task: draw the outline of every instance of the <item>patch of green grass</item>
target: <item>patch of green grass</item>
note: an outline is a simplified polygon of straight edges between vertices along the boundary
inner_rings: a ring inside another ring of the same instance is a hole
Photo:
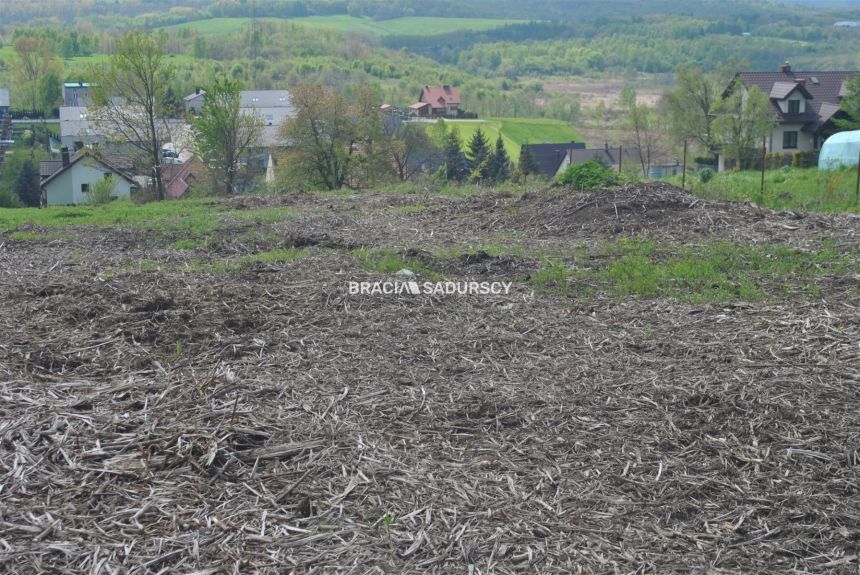
[[[328,15],[285,19],[273,18],[260,18],[259,22],[282,23],[287,22],[313,28],[325,28],[348,32],[363,32],[378,36],[395,35],[424,36],[443,34],[463,30],[473,30],[478,31],[501,27],[507,24],[526,22],[522,20],[463,18],[413,17],[396,18],[384,20],[374,20],[370,18],[345,15]],[[188,27],[200,34],[210,36],[227,34],[240,31],[251,25],[251,18],[212,18],[165,27],[169,30]]]
[[[500,133],[506,150],[513,161],[518,161],[522,144],[555,143],[565,143],[578,139],[576,131],[567,123],[561,120],[524,118],[487,118],[480,120],[446,120],[447,127],[457,127],[464,149],[475,132],[479,127],[493,147]]]
[[[595,278],[618,296],[654,297],[665,296],[695,303],[737,301],[760,301],[798,289],[811,293],[821,293],[814,279],[821,275],[844,274],[860,269],[860,261],[855,254],[841,254],[833,242],[825,242],[820,249],[810,252],[799,251],[783,244],[754,246],[741,246],[725,241],[673,250],[662,251],[652,242],[640,242],[628,240],[607,246],[606,251],[616,256],[604,269],[595,272]]]
[[[776,209],[805,210],[837,212],[859,212],[860,208],[855,196],[857,169],[851,168],[829,171],[820,171],[816,168],[781,168],[765,172],[765,192],[761,193],[760,183],[761,175],[759,171],[728,171],[715,174],[709,181],[703,182],[694,174],[688,174],[686,184],[688,189],[704,199],[741,201],[749,200],[765,207]],[[681,176],[675,176],[668,180],[680,186]]]
[[[418,261],[412,259],[400,257],[390,249],[381,249],[359,248],[352,251],[352,255],[360,262],[361,266],[365,269],[383,274],[393,274],[403,269],[407,269],[417,274],[420,274],[434,280],[442,280],[441,274]]]
[[[222,260],[212,263],[197,261],[188,262],[186,270],[197,273],[208,273],[221,274],[237,272],[250,265],[263,262],[272,263],[290,261],[305,257],[310,253],[308,249],[287,248],[267,251],[237,258]]]
[[[550,293],[563,294],[568,293],[570,286],[570,280],[575,276],[574,271],[565,266],[564,262],[557,260],[547,260],[544,265],[529,276],[528,281],[538,293]]]
[[[208,241],[199,239],[182,239],[174,241],[168,247],[172,249],[182,250],[199,249],[205,248],[208,245]]]

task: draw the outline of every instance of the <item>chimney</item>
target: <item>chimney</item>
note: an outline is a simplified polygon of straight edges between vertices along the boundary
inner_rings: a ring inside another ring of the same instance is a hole
[[[61,149],[61,155],[62,163],[63,167],[68,166],[70,163],[70,157],[69,150],[67,147],[63,146]]]
[[[196,89],[195,87],[195,95],[199,95],[201,91],[201,88],[197,87]]]
[[[605,141],[605,151],[608,152],[609,150],[608,141]]]
[[[791,68],[790,64],[787,60],[785,63],[779,66],[779,72],[784,73],[786,74],[791,73]]]

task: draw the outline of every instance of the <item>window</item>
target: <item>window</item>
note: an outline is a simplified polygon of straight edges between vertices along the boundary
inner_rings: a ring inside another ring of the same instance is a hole
[[[800,100],[788,100],[788,114],[800,114]]]
[[[81,192],[85,194],[88,194],[90,191],[90,184],[88,183],[85,183],[81,184]]]
[[[797,148],[798,136],[798,131],[787,131],[783,133],[783,149],[793,149]]]

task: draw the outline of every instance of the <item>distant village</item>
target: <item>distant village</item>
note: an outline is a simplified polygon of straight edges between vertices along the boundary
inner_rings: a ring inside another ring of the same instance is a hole
[[[53,159],[41,161],[39,171],[43,205],[69,205],[87,202],[90,191],[98,180],[110,176],[116,181],[115,197],[128,197],[149,185],[151,176],[134,167],[133,155],[126,145],[111,135],[91,112],[92,100],[90,84],[81,81],[63,83],[59,120],[59,139],[52,142]],[[840,116],[840,103],[848,94],[848,83],[857,72],[796,72],[787,63],[774,72],[739,72],[729,89],[739,88],[744,91],[754,87],[766,95],[776,120],[775,126],[765,141],[767,154],[784,156],[789,163],[800,154],[818,154],[828,137],[839,131],[833,121]],[[243,166],[261,180],[270,183],[274,180],[280,151],[290,146],[280,134],[280,125],[297,114],[289,90],[245,90],[240,93],[241,113],[256,116],[262,125],[262,136],[258,145],[242,159]],[[194,183],[205,180],[207,167],[194,153],[194,134],[187,121],[202,112],[206,91],[198,89],[183,98],[185,117],[166,120],[172,127],[173,140],[162,147],[163,183],[167,197],[181,198]],[[640,148],[608,145],[590,148],[583,142],[541,142],[523,145],[523,152],[533,156],[537,173],[550,180],[571,166],[593,160],[619,171],[625,161],[636,162],[643,152]],[[405,106],[383,104],[380,109],[386,131],[393,132],[407,122],[435,122],[439,120],[476,119],[476,115],[462,108],[462,101],[456,86],[423,86],[415,102]],[[4,87],[0,92],[0,165],[12,141],[14,121],[10,116],[10,90]],[[649,177],[660,177],[677,173],[681,166],[676,158],[651,161]],[[431,160],[420,159],[408,167],[412,179],[436,168]],[[717,170],[727,169],[724,156],[720,155]]]

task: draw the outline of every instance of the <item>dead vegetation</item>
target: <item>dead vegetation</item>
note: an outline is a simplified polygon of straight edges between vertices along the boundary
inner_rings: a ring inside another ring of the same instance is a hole
[[[491,193],[463,199],[372,194],[231,200],[252,211],[285,202],[304,214],[255,229],[223,228],[209,248],[178,250],[153,246],[153,230],[78,228],[69,238],[35,241],[0,240],[0,571],[11,573],[443,573],[856,572],[860,553],[860,427],[856,411],[860,378],[860,318],[857,267],[822,276],[817,297],[693,304],[671,298],[620,297],[598,290],[583,294],[536,293],[528,279],[546,254],[580,249],[588,261],[596,247],[625,235],[689,246],[720,238],[753,245],[777,242],[804,251],[829,240],[857,260],[860,219],[770,212],[747,205],[702,202],[675,189],[646,187],[589,194],[535,192],[520,198]],[[361,265],[352,253],[360,247],[426,266],[451,279],[507,278],[516,282],[509,296],[349,296],[346,281],[387,277]],[[220,271],[214,266],[224,259],[296,247],[307,251],[294,258],[260,257]],[[406,203],[424,206],[409,212],[388,209]]]

